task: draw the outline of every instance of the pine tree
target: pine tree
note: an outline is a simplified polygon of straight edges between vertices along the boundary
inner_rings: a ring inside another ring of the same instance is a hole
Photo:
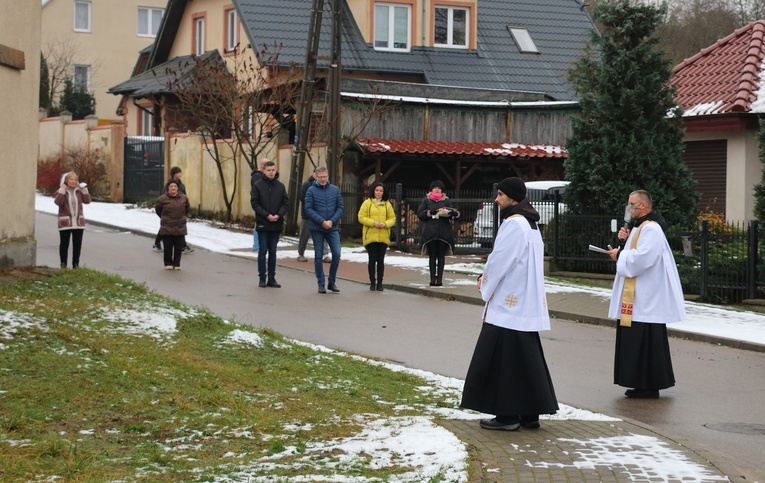
[[[40,76],[39,99],[39,107],[50,111],[51,101],[49,93],[50,81],[49,70],[45,58],[41,53],[40,60]]]
[[[60,99],[59,110],[66,110],[72,113],[72,120],[80,120],[85,118],[85,116],[95,113],[95,97],[83,89],[75,88],[71,79],[67,79]]]
[[[662,213],[669,223],[685,225],[692,221],[699,196],[695,188],[695,183],[682,159],[683,139],[681,112],[673,100],[673,89],[669,87],[671,65],[664,53],[657,50],[654,33],[665,12],[665,7],[634,3],[629,0],[615,0],[611,2],[599,2],[593,13],[593,19],[602,26],[602,34],[594,33],[586,52],[575,64],[569,77],[581,98],[582,116],[574,120],[572,137],[567,141],[568,157],[564,165],[566,178],[572,182],[564,195],[574,211],[585,213],[597,212],[620,213],[630,192],[640,188],[649,191],[654,199],[654,208]]]

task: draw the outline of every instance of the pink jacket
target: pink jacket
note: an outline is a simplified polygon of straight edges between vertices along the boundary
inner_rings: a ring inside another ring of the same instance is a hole
[[[91,201],[91,196],[86,188],[78,188],[72,189],[60,189],[56,192],[54,200],[59,207],[58,220],[58,230],[77,229],[84,229],[86,223],[83,212],[83,203],[88,205]]]

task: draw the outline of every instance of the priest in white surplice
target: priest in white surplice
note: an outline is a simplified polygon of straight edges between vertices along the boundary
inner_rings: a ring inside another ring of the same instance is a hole
[[[674,386],[675,382],[668,341],[666,324],[685,320],[685,309],[681,284],[673,255],[664,233],[666,223],[661,215],[652,210],[652,200],[648,191],[638,190],[630,194],[626,212],[631,220],[618,234],[621,243],[620,247],[609,251],[610,257],[618,262],[609,311],[609,317],[617,319],[614,377],[614,384],[630,388],[624,394],[630,398],[659,398],[659,390]]]
[[[529,429],[539,428],[539,414],[555,414],[559,409],[538,332],[551,329],[545,293],[543,267],[544,246],[537,224],[539,215],[526,198],[525,184],[518,178],[506,178],[499,183],[495,202],[499,205],[502,222],[478,285],[482,298],[485,302],[482,327],[466,377],[461,406],[497,417],[481,420],[480,425],[483,429],[514,431],[522,426]]]

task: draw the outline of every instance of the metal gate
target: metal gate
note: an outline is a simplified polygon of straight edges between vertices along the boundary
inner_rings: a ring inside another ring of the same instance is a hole
[[[136,202],[149,199],[155,199],[159,196],[164,180],[164,138],[156,136],[129,136],[125,138],[124,151],[124,202]]]

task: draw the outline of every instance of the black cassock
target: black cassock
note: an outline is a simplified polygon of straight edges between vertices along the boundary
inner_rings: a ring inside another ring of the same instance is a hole
[[[558,410],[558,405],[549,371],[545,359],[538,332],[524,332],[500,327],[484,322],[466,377],[461,406],[487,414],[506,416],[553,414]]]
[[[616,341],[614,371],[614,383],[623,387],[654,390],[666,389],[675,385],[675,381],[669,347],[666,324],[650,323],[644,323],[633,321],[631,327],[620,326],[617,321]]]

